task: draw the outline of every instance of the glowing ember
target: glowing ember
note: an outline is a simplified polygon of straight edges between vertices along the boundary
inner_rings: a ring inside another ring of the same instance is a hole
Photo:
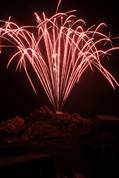
[[[99,24],[96,28],[93,26],[85,30],[85,22],[81,19],[76,20],[76,17],[70,12],[65,13],[57,13],[53,16],[51,18],[47,18],[44,12],[41,16],[35,13],[36,20],[37,22],[37,26],[26,26],[20,27],[15,23],[10,20],[10,18],[6,21],[0,21],[0,50],[2,53],[2,48],[6,47],[11,48],[17,48],[15,52],[8,62],[8,66],[14,60],[18,59],[16,69],[23,67],[28,78],[35,92],[36,92],[34,84],[33,79],[28,71],[27,62],[29,62],[33,68],[38,78],[38,80],[42,85],[51,103],[56,111],[62,110],[61,109],[69,95],[75,84],[80,81],[80,78],[85,71],[89,66],[92,71],[93,67],[98,69],[109,82],[113,88],[115,84],[119,85],[112,75],[102,66],[101,61],[104,57],[108,57],[111,51],[119,48],[117,47],[113,47],[111,40],[108,36],[101,32],[102,27],[107,25],[103,23]]]

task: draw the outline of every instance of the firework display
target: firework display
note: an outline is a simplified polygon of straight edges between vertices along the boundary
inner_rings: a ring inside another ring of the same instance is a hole
[[[22,66],[26,74],[34,91],[37,92],[34,84],[34,80],[33,75],[29,73],[29,69],[27,64],[30,63],[37,77],[38,81],[43,87],[52,105],[56,111],[61,110],[75,84],[80,82],[80,79],[83,74],[89,67],[92,71],[94,67],[99,70],[102,74],[108,81],[114,89],[114,86],[119,84],[112,75],[102,64],[102,60],[108,58],[112,51],[119,48],[113,46],[110,37],[102,32],[102,29],[107,25],[104,23],[100,23],[97,27],[93,26],[89,28],[87,28],[84,20],[80,19],[76,19],[75,14],[74,16],[72,11],[65,13],[60,13],[58,12],[50,18],[47,18],[45,13],[40,14],[35,13],[36,22],[36,26],[19,26],[14,22],[12,22],[10,17],[7,21],[0,21],[0,50],[1,54],[5,47],[6,48],[12,49],[12,55],[8,62],[8,67],[15,59],[17,62],[16,69],[21,69]]]

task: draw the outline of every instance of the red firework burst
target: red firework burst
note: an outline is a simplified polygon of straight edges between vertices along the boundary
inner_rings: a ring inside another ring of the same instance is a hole
[[[27,67],[27,60],[29,61],[35,72],[37,76],[39,81],[42,85],[51,103],[56,111],[60,110],[64,104],[70,93],[76,83],[79,82],[82,75],[89,66],[92,71],[93,67],[98,69],[109,82],[114,89],[115,84],[118,85],[117,81],[115,79],[109,71],[101,65],[101,60],[103,60],[104,56],[108,57],[108,54],[114,50],[119,48],[114,46],[113,48],[111,39],[108,36],[101,32],[102,27],[107,25],[101,22],[97,27],[93,26],[87,29],[86,28],[84,20],[80,19],[76,20],[76,17],[70,12],[66,13],[57,13],[53,16],[51,18],[47,18],[45,14],[39,15],[35,13],[37,24],[36,26],[24,26],[20,27],[9,19],[8,21],[0,21],[0,40],[2,41],[0,44],[1,52],[3,47],[11,48],[15,48],[17,50],[9,60],[8,65],[14,60],[19,59],[17,63],[16,69],[23,67],[28,78],[35,92],[37,92],[33,83],[33,78],[30,77]],[[10,44],[4,45],[6,40]],[[57,9],[58,10],[59,5],[61,1],[60,0]]]

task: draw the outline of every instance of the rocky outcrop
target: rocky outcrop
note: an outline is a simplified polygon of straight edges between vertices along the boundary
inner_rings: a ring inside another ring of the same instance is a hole
[[[79,136],[83,134],[85,134],[91,131],[95,126],[95,122],[88,118],[81,117],[81,116],[77,114],[61,113],[62,112],[55,113],[45,106],[38,109],[37,109],[27,117],[25,118],[24,119],[18,116],[4,122],[0,123],[0,139],[1,143],[4,142],[8,142],[12,143],[12,142],[16,143],[31,142],[41,142],[42,140],[46,140],[70,138],[74,136]]]

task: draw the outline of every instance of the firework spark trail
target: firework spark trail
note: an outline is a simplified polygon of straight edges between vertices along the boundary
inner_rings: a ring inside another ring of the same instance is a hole
[[[82,75],[89,66],[92,71],[93,67],[97,68],[114,88],[115,84],[118,85],[117,81],[115,79],[112,74],[107,71],[107,69],[102,66],[101,61],[105,56],[107,57],[114,50],[119,49],[119,47],[113,47],[111,39],[108,36],[101,32],[101,30],[105,24],[103,23],[99,24],[96,28],[93,26],[85,30],[85,22],[81,19],[75,20],[75,15],[70,15],[68,11],[68,13],[58,13],[51,17],[52,18],[47,18],[44,12],[40,17],[36,12],[35,15],[38,26],[26,26],[20,27],[9,19],[8,21],[0,21],[0,48],[2,52],[3,48],[15,48],[18,50],[13,54],[8,63],[8,67],[13,60],[17,60],[16,70],[19,68],[23,67],[32,87],[36,93],[36,90],[31,75],[28,70],[27,62],[29,62],[33,68],[47,95],[51,103],[56,111],[60,110],[64,104],[75,84],[79,82]],[[4,42],[8,43],[6,46]],[[57,8],[58,11],[59,4]]]

